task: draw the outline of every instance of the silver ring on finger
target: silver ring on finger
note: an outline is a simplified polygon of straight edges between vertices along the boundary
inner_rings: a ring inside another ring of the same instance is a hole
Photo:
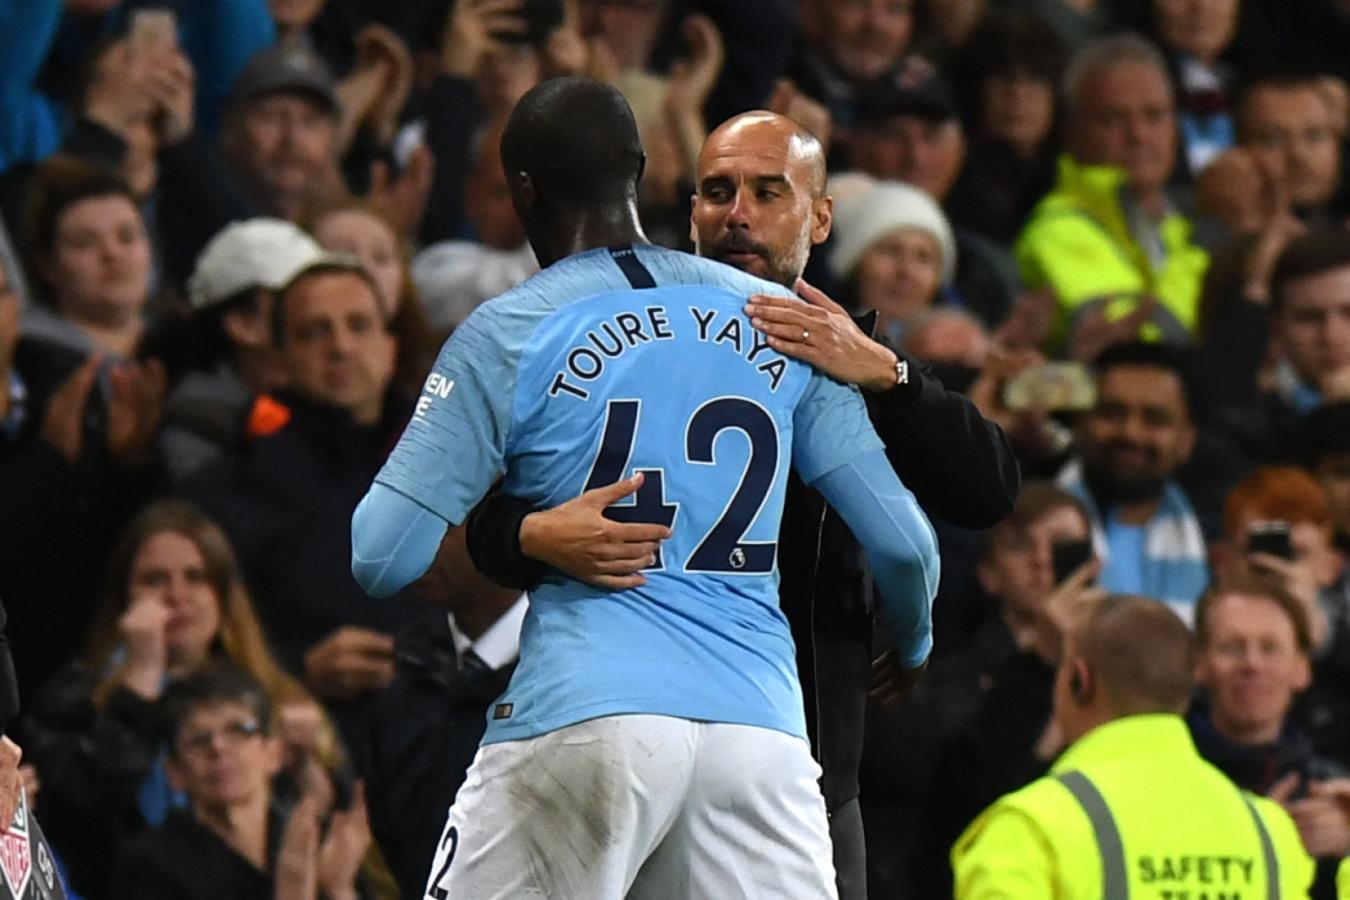
[[[809,340],[810,334],[809,330],[802,330],[802,335],[801,339],[803,343]]]

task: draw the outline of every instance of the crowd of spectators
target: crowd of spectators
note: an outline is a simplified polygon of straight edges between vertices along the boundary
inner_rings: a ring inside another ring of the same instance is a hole
[[[462,549],[405,595],[374,603],[350,577],[350,515],[402,430],[441,342],[478,305],[536,272],[497,155],[505,117],[522,93],[546,77],[580,73],[614,82],[633,105],[648,157],[639,200],[653,241],[691,250],[690,203],[706,134],[732,114],[763,107],[797,119],[821,138],[830,159],[831,238],[813,251],[805,278],[856,313],[876,312],[876,335],[911,353],[1006,431],[1027,480],[1013,515],[980,535],[935,519],[944,558],[929,676],[899,708],[870,711],[861,779],[872,897],[938,897],[950,892],[949,847],[985,804],[1044,773],[1062,745],[1051,723],[1056,604],[1110,592],[1163,599],[1196,630],[1198,695],[1188,720],[1200,751],[1238,783],[1283,802],[1320,867],[1314,897],[1332,897],[1334,863],[1350,852],[1350,528],[1350,55],[1350,4],[1342,0],[237,0],[27,0],[0,8],[0,580],[25,707],[21,735],[30,797],[77,897],[418,897],[442,817],[481,734],[483,713],[511,669],[524,602],[473,574]],[[1086,541],[1092,560],[1065,572],[1054,548]],[[1205,595],[1220,573],[1244,591]]]

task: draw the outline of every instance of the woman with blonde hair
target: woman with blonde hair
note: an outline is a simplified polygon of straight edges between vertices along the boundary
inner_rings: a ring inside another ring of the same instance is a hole
[[[54,679],[33,705],[24,730],[25,748],[42,781],[41,805],[45,829],[68,868],[72,887],[91,900],[103,896],[118,840],[163,821],[170,810],[183,804],[164,774],[165,747],[156,703],[168,685],[222,661],[244,670],[265,687],[274,710],[272,728],[284,741],[289,793],[320,792],[330,800],[351,783],[335,732],[325,713],[300,683],[281,669],[268,648],[229,541],[218,525],[193,505],[169,499],[148,506],[127,526],[111,561],[106,596],[84,658]]]

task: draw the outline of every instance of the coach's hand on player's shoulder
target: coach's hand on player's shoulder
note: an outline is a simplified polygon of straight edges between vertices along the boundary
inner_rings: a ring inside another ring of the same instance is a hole
[[[770,347],[778,352],[810,364],[837,380],[880,392],[895,386],[897,357],[890,349],[873,340],[860,329],[846,310],[817,288],[799,277],[794,288],[807,303],[800,303],[784,297],[753,294],[744,310],[755,328],[767,335]]]
[[[306,652],[304,659],[306,680],[317,695],[327,699],[348,699],[388,687],[394,676],[394,637],[380,632],[355,626],[345,626],[337,630]]]
[[[552,509],[530,514],[522,522],[519,535],[521,551],[527,556],[544,563],[575,579],[604,589],[619,590],[636,587],[647,583],[640,570],[653,564],[661,542],[671,535],[670,529],[658,524],[617,522],[604,516],[607,507],[637,492],[642,487],[643,477],[640,473],[633,477],[589,491]]]

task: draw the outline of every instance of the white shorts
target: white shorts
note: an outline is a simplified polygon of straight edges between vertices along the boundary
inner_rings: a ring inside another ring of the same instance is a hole
[[[812,900],[837,897],[825,806],[817,782],[820,772],[805,741],[770,729],[631,714],[594,719],[527,740],[491,744],[481,747],[449,813],[427,885],[427,900],[515,900],[519,898],[556,898],[560,900],[678,900]]]

